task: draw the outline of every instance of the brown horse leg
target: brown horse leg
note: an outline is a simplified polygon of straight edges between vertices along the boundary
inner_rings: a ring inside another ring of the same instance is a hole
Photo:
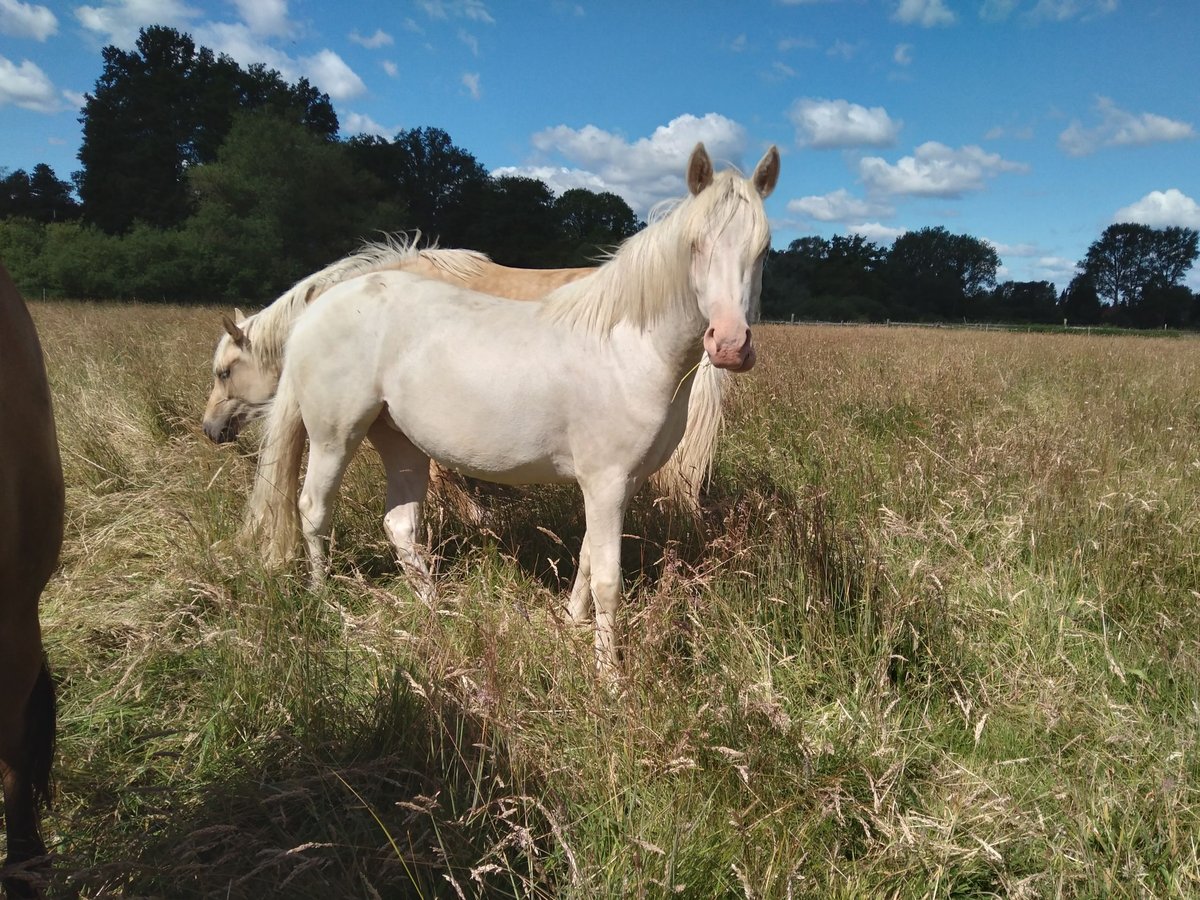
[[[56,712],[55,689],[46,663],[43,657],[34,683],[24,705],[23,713],[0,743],[0,772],[2,776],[8,852],[6,866],[12,866],[44,856],[46,851],[39,828],[39,806],[49,802],[51,793],[50,775],[54,746]],[[38,895],[33,879],[17,874],[7,874],[2,881],[8,897],[33,897]]]

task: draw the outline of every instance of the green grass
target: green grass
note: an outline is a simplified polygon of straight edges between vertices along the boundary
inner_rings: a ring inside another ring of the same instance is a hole
[[[51,896],[258,897],[1184,897],[1200,895],[1200,358],[1195,341],[908,328],[762,327],[759,369],[738,380],[700,530],[641,496],[625,525],[624,679],[614,691],[594,677],[589,634],[560,621],[583,523],[577,492],[562,488],[494,491],[483,529],[434,501],[427,516],[440,574],[437,602],[423,604],[396,573],[381,527],[382,477],[368,451],[350,469],[336,521],[335,574],[328,588],[310,594],[301,573],[265,574],[235,537],[253,468],[253,438],[218,449],[198,429],[219,322],[215,310],[50,303],[34,307],[51,371],[68,487],[69,524],[62,568],[43,600],[44,633],[60,687],[59,800],[46,822],[56,855]]]

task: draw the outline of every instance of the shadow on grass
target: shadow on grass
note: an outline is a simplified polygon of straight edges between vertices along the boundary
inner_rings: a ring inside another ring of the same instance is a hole
[[[399,669],[382,678],[374,701],[357,712],[347,710],[341,722],[315,722],[265,736],[256,752],[229,751],[237,767],[228,777],[178,786],[163,778],[97,794],[94,804],[113,808],[103,847],[61,847],[49,896],[202,897],[421,897],[453,894],[494,897],[555,895],[555,849],[548,806],[534,798],[543,792],[508,771],[504,744],[446,696],[431,695]],[[97,864],[84,868],[79,861],[104,853]]]

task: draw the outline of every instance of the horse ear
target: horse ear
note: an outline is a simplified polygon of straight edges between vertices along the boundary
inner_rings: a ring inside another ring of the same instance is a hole
[[[234,314],[234,323],[240,326],[246,321],[247,317],[240,309],[235,307]]]
[[[696,145],[689,160],[687,168],[687,182],[689,190],[693,195],[698,194],[712,183],[714,175],[713,164],[702,142]]]
[[[222,315],[222,323],[224,328],[234,342],[240,346],[245,343],[246,337],[245,332],[232,320],[227,315]]]
[[[756,167],[752,176],[752,181],[759,194],[764,199],[770,195],[776,186],[780,171],[781,164],[780,155],[776,146],[772,145],[764,155]]]

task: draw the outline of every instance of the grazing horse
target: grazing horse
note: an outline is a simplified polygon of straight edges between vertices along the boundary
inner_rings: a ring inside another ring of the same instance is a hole
[[[278,386],[287,337],[309,304],[339,282],[371,272],[398,269],[511,300],[536,301],[561,286],[594,274],[596,268],[539,269],[511,268],[494,263],[484,254],[469,250],[415,247],[417,238],[397,237],[364,246],[361,250],[300,281],[269,306],[248,318],[235,309],[235,318],[223,317],[224,332],[213,355],[213,385],[203,418],[204,433],[216,443],[232,442],[246,424],[264,415]],[[684,436],[670,460],[652,477],[655,489],[697,512],[699,508],[699,495],[710,470],[721,425],[725,373],[702,358],[695,377]],[[458,498],[468,517],[480,521],[482,513],[465,494]],[[430,470],[436,486],[447,487],[447,481],[435,463]]]
[[[31,317],[7,270],[0,264],[0,775],[3,781],[8,867],[46,855],[39,827],[39,807],[49,799],[56,716],[55,691],[43,651],[38,614],[39,596],[56,566],[63,534],[64,486],[49,389],[41,349]],[[9,896],[33,896],[31,881],[10,869],[2,879]]]
[[[314,303],[293,329],[276,397],[268,416],[247,518],[247,537],[258,540],[269,564],[291,557],[302,530],[315,585],[324,581],[334,501],[347,465],[363,439],[369,436],[387,469],[386,526],[405,571],[423,581],[430,575],[419,546],[421,505],[427,489],[429,459],[477,478],[504,483],[578,482],[583,492],[586,528],[568,611],[574,621],[585,621],[595,606],[595,659],[604,672],[614,669],[614,623],[621,593],[620,549],[624,514],[636,490],[669,457],[683,434],[696,361],[702,350],[716,367],[740,373],[754,366],[755,354],[747,319],[757,301],[771,233],[762,200],[773,190],[779,174],[779,153],[772,146],[748,179],[733,171],[715,173],[704,145],[697,145],[687,165],[688,198],[626,242],[592,275],[556,289],[541,302],[515,303],[399,271],[377,272],[340,282]],[[310,449],[303,490],[298,496],[300,463],[306,438]]]

